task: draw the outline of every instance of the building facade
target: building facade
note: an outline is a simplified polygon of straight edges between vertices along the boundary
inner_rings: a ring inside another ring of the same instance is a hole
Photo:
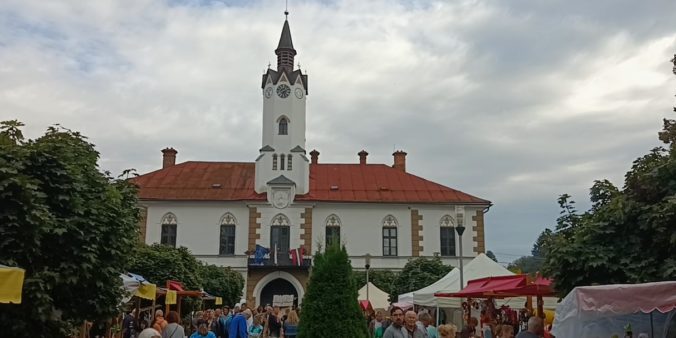
[[[457,266],[460,259],[469,260],[484,250],[484,214],[491,205],[489,201],[421,178],[406,171],[406,152],[395,151],[391,165],[368,163],[368,153],[362,150],[354,163],[322,163],[316,149],[307,154],[305,135],[308,76],[294,66],[296,51],[293,46],[289,24],[285,20],[277,50],[277,67],[263,74],[261,85],[263,105],[262,143],[257,157],[253,163],[229,162],[191,162],[176,163],[177,151],[172,148],[164,148],[162,169],[135,178],[143,211],[141,231],[144,242],[187,247],[201,261],[231,268],[242,273],[246,280],[245,297],[249,304],[262,305],[274,303],[274,296],[293,295],[296,303],[302,301],[310,271],[312,253],[335,241],[345,245],[354,269],[364,269],[367,254],[372,269],[400,270],[411,257],[440,256],[445,263]],[[460,238],[455,230],[460,224],[467,229]],[[461,238],[463,248],[462,256],[459,251]]]

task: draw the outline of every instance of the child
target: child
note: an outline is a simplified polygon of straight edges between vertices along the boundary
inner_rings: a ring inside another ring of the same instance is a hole
[[[256,337],[262,337],[263,327],[261,324],[261,316],[263,315],[255,315],[253,319],[253,323],[250,327],[248,331],[248,334],[249,338]]]

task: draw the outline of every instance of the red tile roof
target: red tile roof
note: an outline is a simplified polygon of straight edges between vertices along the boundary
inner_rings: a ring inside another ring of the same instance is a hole
[[[491,202],[424,179],[383,164],[321,164],[310,164],[310,193],[296,196],[295,201],[356,202],[409,203],[457,203],[487,205]],[[214,162],[185,162],[180,164],[139,176],[133,180],[139,187],[139,197],[143,200],[169,200],[234,201],[242,200],[253,201],[266,200],[266,194],[258,194],[254,192],[255,172],[255,163]]]

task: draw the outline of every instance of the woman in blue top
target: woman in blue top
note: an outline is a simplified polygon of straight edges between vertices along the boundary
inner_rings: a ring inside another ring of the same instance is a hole
[[[207,321],[203,320],[199,320],[197,323],[197,327],[198,327],[197,331],[193,333],[190,337],[191,338],[217,338],[213,332],[209,331],[208,330],[208,325]]]
[[[284,333],[284,337],[287,338],[296,338],[296,337],[298,333],[298,328],[299,318],[297,313],[295,310],[291,310],[288,315],[283,327]]]

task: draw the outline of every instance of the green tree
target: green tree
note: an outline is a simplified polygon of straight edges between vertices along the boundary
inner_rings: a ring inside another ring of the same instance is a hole
[[[495,262],[498,262],[497,258],[494,253],[490,250],[489,249],[486,253],[486,256]]]
[[[203,286],[202,264],[195,258],[187,248],[183,247],[176,248],[160,244],[155,244],[149,245],[138,243],[134,250],[128,267],[128,271],[142,276],[152,283],[162,286],[166,285],[167,280],[174,280],[182,282],[188,290],[201,290]]]
[[[206,264],[202,267],[201,276],[203,282],[204,290],[208,293],[215,296],[223,298],[223,304],[233,306],[241,300],[242,292],[244,285],[244,278],[241,274],[229,268],[220,267],[215,265]]]
[[[422,257],[410,259],[398,275],[395,282],[396,288],[396,294],[390,297],[397,297],[398,295],[417,290],[427,286],[437,281],[451,271],[453,267],[443,263],[439,257],[428,258]]]
[[[42,137],[34,140],[24,140],[20,127],[24,125],[16,120],[0,123],[0,240],[0,264],[24,268],[26,272],[23,290],[22,304],[0,304],[0,325],[5,336],[54,337],[67,335],[84,321],[109,318],[117,313],[122,294],[120,274],[127,266],[129,248],[133,247],[138,238],[137,222],[139,217],[135,187],[122,179],[115,179],[100,171],[97,162],[100,155],[82,134],[59,127],[50,127]]]
[[[345,248],[333,243],[327,247],[324,253],[318,252],[314,255],[313,268],[303,302],[298,338],[330,337],[343,338],[368,338],[368,331],[364,317],[357,301],[357,288],[352,277],[352,268]]]
[[[513,272],[533,275],[542,269],[543,258],[534,256],[523,256],[510,263],[507,267],[507,269]]]
[[[553,278],[557,289],[563,294],[580,285],[619,283],[634,283],[676,279],[676,121],[665,119],[663,129],[658,136],[669,148],[658,147],[634,161],[632,167],[626,174],[623,188],[619,189],[606,180],[596,181],[590,190],[591,209],[581,214],[568,207],[573,203],[562,204],[562,213],[557,222],[556,230],[549,242],[544,265],[544,273]],[[568,200],[569,196],[563,195],[561,199]]]

